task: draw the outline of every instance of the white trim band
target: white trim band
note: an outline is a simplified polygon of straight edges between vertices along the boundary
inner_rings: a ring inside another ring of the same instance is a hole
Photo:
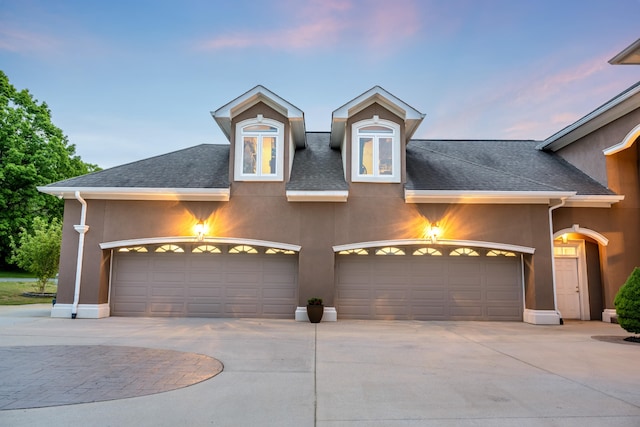
[[[337,322],[337,312],[335,307],[326,307],[325,305],[323,312],[322,322]],[[295,321],[302,322],[310,322],[307,314],[306,306],[301,306],[303,307],[297,306],[295,313]]]
[[[560,317],[559,313],[553,310],[537,310],[525,309],[523,313],[523,322],[538,325],[559,325],[561,317]]]
[[[67,187],[41,186],[37,188],[40,192],[60,197],[66,199],[74,199],[77,191],[81,192],[84,199],[115,200],[150,200],[159,201],[168,200],[172,201],[176,200],[183,201],[228,201],[230,197],[230,188],[157,188],[135,187]]]
[[[405,203],[454,203],[477,204],[549,204],[552,199],[557,199],[568,198],[576,195],[576,192],[553,192],[531,191],[461,191],[439,190],[415,190],[405,189]]]
[[[110,316],[110,308],[108,304],[78,304],[76,318],[85,318],[96,319],[108,317]],[[73,306],[73,304],[66,304],[56,303],[51,310],[51,318],[71,318]]]
[[[306,191],[288,190],[286,193],[287,201],[292,202],[346,202],[348,197],[349,191]]]
[[[403,239],[399,240],[390,240],[378,241],[362,242],[333,246],[334,252],[364,248],[395,246],[421,245],[426,246],[465,246],[478,247],[508,251],[529,254],[535,254],[535,248],[516,245],[492,242],[465,240],[452,240],[438,239],[434,244],[430,240],[420,239]]]
[[[194,236],[181,236],[179,237],[165,237],[147,238],[133,239],[105,242],[99,244],[101,249],[112,249],[122,247],[135,246],[139,246],[151,244],[180,243],[211,243],[240,244],[273,248],[287,250],[291,250],[297,252],[301,251],[301,246],[291,244],[251,239],[216,237],[205,237],[200,241]]]

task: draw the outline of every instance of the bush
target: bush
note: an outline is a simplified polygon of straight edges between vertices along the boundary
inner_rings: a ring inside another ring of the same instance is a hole
[[[29,233],[26,229],[22,229],[19,236],[19,240],[17,244],[11,239],[12,256],[11,260],[21,268],[35,275],[38,280],[38,291],[42,293],[48,280],[54,278],[57,273],[59,266],[60,251],[62,234],[62,229],[60,221],[55,217],[49,224],[45,218],[35,217],[33,221],[33,232]]]
[[[628,278],[624,285],[619,290],[614,300],[618,322],[626,331],[637,334],[640,334],[640,268],[636,267]]]

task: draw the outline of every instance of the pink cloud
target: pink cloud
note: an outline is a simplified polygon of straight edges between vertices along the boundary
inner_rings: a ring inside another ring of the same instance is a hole
[[[0,50],[9,51],[19,53],[48,53],[59,48],[61,43],[58,39],[49,35],[21,30],[13,28],[5,22],[0,24]]]
[[[244,31],[218,35],[212,38],[196,43],[199,49],[210,50],[237,48],[266,47],[285,50],[300,50],[333,46],[337,43],[349,44],[354,43],[363,44],[368,47],[384,47],[411,37],[420,30],[420,22],[414,0],[398,0],[391,2],[380,0],[367,2],[366,6],[352,0],[338,0],[320,1],[316,0],[302,6],[297,2],[286,2],[281,4],[281,9],[284,16],[281,22],[304,22],[301,24],[265,32],[263,27],[260,31]]]

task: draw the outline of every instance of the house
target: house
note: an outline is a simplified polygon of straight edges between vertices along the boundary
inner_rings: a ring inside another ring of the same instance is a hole
[[[319,296],[325,300],[325,322],[340,319],[487,320],[522,321],[534,324],[559,324],[563,319],[612,320],[614,295],[635,266],[640,264],[640,185],[639,180],[640,82],[545,141],[423,140],[412,138],[425,115],[377,85],[333,111],[330,132],[306,132],[303,111],[263,86],[257,86],[211,113],[228,139],[228,145],[200,145],[40,187],[39,191],[66,199],[57,302],[51,311],[53,317],[166,316],[293,318],[306,321],[306,299]]]

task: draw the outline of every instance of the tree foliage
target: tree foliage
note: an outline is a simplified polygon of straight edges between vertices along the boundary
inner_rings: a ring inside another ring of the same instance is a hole
[[[631,333],[640,334],[640,268],[636,267],[628,278],[624,285],[619,290],[614,300],[618,322],[624,329]]]
[[[35,275],[38,280],[38,292],[43,293],[48,280],[54,278],[58,271],[62,236],[62,228],[61,221],[54,217],[49,223],[46,219],[39,217],[34,217],[31,232],[24,228],[20,232],[19,239],[17,243],[12,239],[10,239],[12,251],[11,261],[21,268]]]
[[[0,268],[10,261],[10,238],[19,234],[21,229],[30,229],[34,218],[38,216],[48,219],[62,218],[63,202],[51,196],[38,192],[36,187],[87,173],[97,169],[95,165],[84,163],[79,156],[75,156],[75,146],[69,143],[63,132],[52,123],[50,110],[45,102],[39,103],[26,89],[19,91],[11,85],[7,76],[0,69]]]

